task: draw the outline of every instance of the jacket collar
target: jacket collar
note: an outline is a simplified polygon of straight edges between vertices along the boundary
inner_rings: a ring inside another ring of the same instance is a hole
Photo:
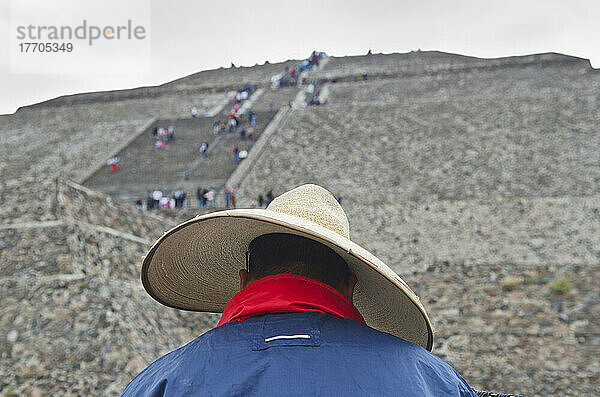
[[[363,317],[352,303],[340,292],[331,286],[309,278],[290,274],[280,274],[273,276],[268,276],[253,282],[234,296],[225,307],[223,314],[217,326],[234,321],[242,321],[248,318],[270,313],[313,312],[323,313],[354,320],[365,324]]]

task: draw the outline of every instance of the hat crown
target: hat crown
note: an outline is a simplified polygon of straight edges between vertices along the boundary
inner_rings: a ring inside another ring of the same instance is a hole
[[[332,194],[327,190],[320,186],[312,184],[306,184],[295,188],[279,196],[272,201],[267,208],[268,210],[293,216],[308,220],[326,228],[348,239],[350,238],[349,231],[349,223],[346,215],[341,206]]]

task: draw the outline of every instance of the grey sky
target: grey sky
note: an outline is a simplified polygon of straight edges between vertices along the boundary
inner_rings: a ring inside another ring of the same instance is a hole
[[[125,67],[122,74],[103,75],[82,73],[70,74],[11,74],[9,65],[10,35],[16,34],[10,30],[10,0],[0,0],[0,114],[14,112],[18,107],[65,94],[159,84],[197,71],[235,64],[244,65],[306,57],[314,48],[337,56],[363,54],[370,49],[374,52],[405,52],[416,49],[444,51],[482,57],[496,57],[553,51],[590,59],[593,66],[600,67],[600,47],[597,42],[600,35],[600,0],[514,0],[494,1],[484,0],[400,1],[310,0],[296,1],[210,0],[148,1],[152,16],[150,29],[151,45],[151,73],[140,73]],[[89,8],[89,1],[72,1],[72,7]],[[110,16],[111,6],[97,12]],[[48,0],[16,0],[43,4]],[[57,15],[65,12],[64,8],[55,7]],[[54,15],[45,15],[51,21]]]

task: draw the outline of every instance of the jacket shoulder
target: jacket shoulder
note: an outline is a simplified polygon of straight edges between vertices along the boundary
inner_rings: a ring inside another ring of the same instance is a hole
[[[138,396],[159,397],[164,396],[168,386],[172,386],[172,380],[178,378],[181,373],[195,368],[204,366],[204,359],[207,345],[213,336],[215,329],[212,329],[196,338],[185,345],[164,355],[152,363],[141,372],[126,386],[121,396]]]
[[[451,366],[433,353],[420,346],[384,332],[379,331],[355,321],[337,318],[331,318],[324,324],[323,331],[331,327],[327,334],[332,336],[331,343],[339,344],[338,351],[348,351],[352,354],[359,353],[362,361],[369,360],[374,369],[382,369],[387,375],[391,371],[401,377],[398,381],[406,386],[406,378],[413,378],[421,389],[418,394],[436,396],[449,395],[476,396],[473,390],[457,371]],[[393,382],[389,377],[386,381]]]
[[[356,395],[360,392],[376,395],[475,396],[474,392],[452,367],[426,349],[386,333],[381,332],[355,321],[318,313],[291,313],[254,317],[238,323],[228,323],[209,331],[182,347],[158,359],[133,379],[122,395],[160,397],[164,395],[233,395],[238,394],[273,395],[275,391],[287,390],[298,395],[310,394],[314,387],[320,387],[321,395],[336,394]],[[304,334],[318,333],[315,343],[306,343],[306,339],[273,338],[273,336]],[[238,368],[239,363],[245,363],[243,369]],[[288,376],[297,373],[302,377]],[[248,384],[255,385],[250,390]],[[256,344],[257,340],[266,342]]]

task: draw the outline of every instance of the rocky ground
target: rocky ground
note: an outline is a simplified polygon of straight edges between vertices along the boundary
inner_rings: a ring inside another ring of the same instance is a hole
[[[186,313],[165,308],[148,297],[141,285],[139,271],[142,258],[153,240],[175,223],[149,214],[139,213],[115,202],[111,198],[64,182],[28,180],[26,186],[48,197],[48,202],[37,206],[32,202],[30,214],[22,214],[16,219],[4,219],[0,227],[0,261],[3,271],[0,280],[0,330],[0,390],[6,395],[117,395],[138,372],[159,356],[189,341],[215,325],[216,316]]]
[[[600,365],[597,358],[600,353],[600,339],[596,331],[600,323],[600,265],[550,265],[485,264],[473,265],[441,261],[429,265],[425,270],[403,275],[421,297],[429,312],[436,331],[434,352],[451,363],[475,389],[536,396],[561,395],[597,395],[600,391]],[[571,280],[571,288],[560,289],[564,280]]]

